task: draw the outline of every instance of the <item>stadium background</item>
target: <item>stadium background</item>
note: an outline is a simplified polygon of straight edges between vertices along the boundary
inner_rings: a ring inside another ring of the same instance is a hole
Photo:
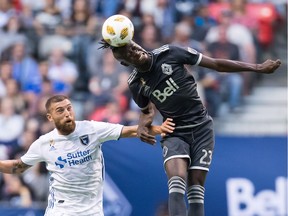
[[[119,12],[129,16],[136,27],[135,38],[144,48],[151,49],[168,42],[180,45],[188,45],[213,56],[213,50],[208,48],[211,41],[205,38],[211,28],[220,25],[222,15],[249,30],[253,43],[243,45],[244,37],[239,41],[229,38],[230,42],[236,43],[239,48],[240,60],[258,62],[268,58],[280,58],[283,64],[274,75],[260,76],[247,73],[230,80],[239,80],[233,86],[241,87],[241,98],[233,97],[239,105],[232,107],[228,96],[236,88],[227,88],[226,82],[214,72],[192,68],[188,69],[197,79],[201,98],[215,119],[216,139],[215,152],[206,185],[205,206],[207,216],[287,216],[287,29],[287,1],[252,0],[246,1],[239,0],[223,1],[172,0],[142,1],[63,0],[59,1],[0,0],[0,58],[0,135],[1,159],[19,157],[38,136],[51,129],[41,107],[48,96],[55,93],[67,94],[71,97],[76,108],[77,119],[90,119],[128,124],[136,123],[139,111],[134,105],[127,90],[126,79],[131,69],[123,68],[111,58],[108,52],[97,50],[101,26],[106,17]],[[104,143],[103,148],[107,172],[104,199],[105,215],[140,216],[154,215],[165,216],[167,197],[166,179],[163,168],[159,143],[154,148],[136,139],[129,140],[123,139],[117,142]],[[42,215],[46,205],[47,189],[47,174],[42,164],[19,178],[0,175],[1,184],[0,191],[0,215],[36,215]],[[21,185],[30,189],[32,200],[24,200],[17,188]],[[83,20],[74,14],[85,15]],[[213,80],[212,85],[207,84],[210,80],[212,74]],[[159,115],[154,122],[159,123],[161,118]]]

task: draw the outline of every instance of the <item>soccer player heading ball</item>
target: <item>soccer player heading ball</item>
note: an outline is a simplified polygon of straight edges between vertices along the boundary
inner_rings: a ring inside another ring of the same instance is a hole
[[[209,68],[221,72],[235,72],[248,71],[265,74],[273,73],[281,64],[280,60],[267,60],[260,64],[254,64],[226,59],[221,59],[211,58],[197,51],[190,47],[183,48],[171,45],[165,45],[159,48],[149,52],[144,49],[132,40],[124,46],[118,47],[113,47],[103,40],[101,40],[102,48],[111,48],[114,56],[122,65],[129,65],[135,67],[128,80],[128,84],[134,99],[142,111],[140,115],[138,131],[138,135],[142,141],[153,144],[154,136],[150,134],[148,129],[153,120],[154,111],[152,105],[153,103],[162,115],[164,120],[168,118],[172,118],[176,127],[173,133],[166,136],[162,139],[163,157],[165,171],[168,179],[169,199],[169,216],[187,216],[187,211],[184,198],[186,192],[189,206],[188,211],[188,216],[204,216],[204,194],[205,190],[204,185],[207,173],[211,164],[214,147],[214,135],[213,122],[206,109],[202,103],[197,92],[196,82],[193,76],[185,70],[184,65],[192,65]]]

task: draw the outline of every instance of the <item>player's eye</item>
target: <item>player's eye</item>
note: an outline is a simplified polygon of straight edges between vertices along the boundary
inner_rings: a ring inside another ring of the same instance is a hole
[[[63,109],[57,109],[56,111],[57,113],[61,113],[65,110]]]

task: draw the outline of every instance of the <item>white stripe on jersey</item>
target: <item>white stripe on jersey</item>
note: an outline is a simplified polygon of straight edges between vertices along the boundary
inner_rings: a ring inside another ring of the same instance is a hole
[[[169,49],[169,45],[164,45],[161,47],[153,50],[152,53],[157,54],[158,54],[165,51]]]
[[[134,68],[132,72],[129,76],[128,79],[127,83],[128,82],[129,85],[133,80],[137,74],[139,72],[135,69]]]
[[[198,65],[201,61],[203,56],[200,52],[199,55],[199,57],[195,65]]]

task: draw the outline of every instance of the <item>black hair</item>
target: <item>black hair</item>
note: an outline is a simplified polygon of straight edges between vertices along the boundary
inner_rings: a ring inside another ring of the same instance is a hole
[[[102,39],[98,42],[101,46],[97,49],[105,49],[110,48],[112,50],[116,48],[117,47],[112,46],[103,39]]]

